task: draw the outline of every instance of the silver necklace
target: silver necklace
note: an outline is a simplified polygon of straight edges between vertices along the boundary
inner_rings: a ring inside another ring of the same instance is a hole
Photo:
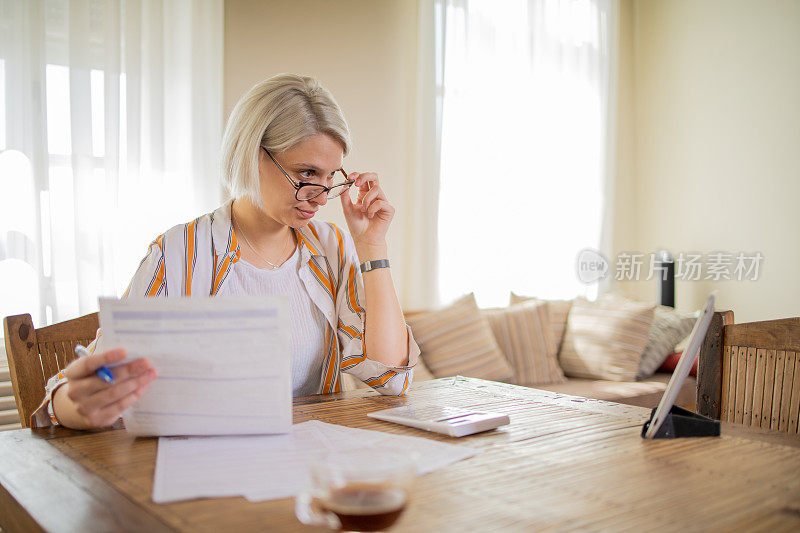
[[[268,265],[270,270],[275,270],[279,268],[285,263],[277,264],[272,263],[259,253],[249,240],[235,219],[233,219],[233,212],[231,212],[231,218],[232,216],[234,226],[238,229],[239,233],[243,236],[245,241],[254,253]],[[290,232],[283,250],[281,255],[285,255],[288,245],[291,239],[291,232]]]

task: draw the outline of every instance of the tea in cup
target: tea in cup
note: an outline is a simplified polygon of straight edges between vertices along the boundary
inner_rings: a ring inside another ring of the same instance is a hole
[[[416,458],[396,452],[354,451],[347,454],[328,454],[320,458],[311,465],[312,490],[296,497],[295,512],[300,521],[309,525],[325,526],[334,529],[363,532],[384,530],[392,526],[402,514],[408,503],[408,491],[416,471]]]

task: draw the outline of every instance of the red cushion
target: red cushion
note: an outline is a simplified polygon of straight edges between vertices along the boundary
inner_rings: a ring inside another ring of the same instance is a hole
[[[662,364],[658,371],[661,372],[674,372],[681,357],[683,352],[677,352],[669,355]],[[697,377],[697,366],[699,360],[695,359],[694,363],[689,373],[689,375]]]

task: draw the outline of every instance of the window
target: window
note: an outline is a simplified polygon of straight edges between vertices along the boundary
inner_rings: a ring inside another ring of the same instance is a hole
[[[72,318],[97,310],[97,296],[121,294],[150,243],[160,232],[218,206],[217,155],[222,128],[222,0],[210,0],[192,5],[191,14],[170,3],[45,0],[41,2],[4,2],[0,11],[0,315],[30,312],[37,326]]]
[[[608,2],[588,0],[519,0],[500,3],[485,0],[465,2],[445,1],[443,32],[444,65],[439,210],[439,288],[441,301],[450,301],[462,294],[474,291],[481,306],[506,304],[509,291],[546,298],[569,298],[589,292],[576,276],[575,261],[581,248],[599,248],[604,201],[608,55]]]

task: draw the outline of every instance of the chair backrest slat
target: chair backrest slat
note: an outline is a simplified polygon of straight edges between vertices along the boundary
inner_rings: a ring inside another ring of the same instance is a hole
[[[734,410],[735,414],[733,422],[743,424],[744,409],[747,368],[748,370],[747,352],[747,348],[735,346],[731,347],[737,354],[737,373],[734,377],[735,389],[735,408]]]
[[[791,433],[797,433],[798,419],[798,410],[800,410],[800,359],[797,352],[791,352],[787,351],[785,357],[785,370],[783,387],[781,400],[780,421],[779,430]]]
[[[776,349],[765,349],[764,354],[765,365],[764,368],[764,384],[763,386],[761,420],[760,424],[762,428],[771,428],[772,418],[772,404],[774,396],[774,385],[776,377]]]
[[[785,368],[786,362],[786,352],[783,350],[776,350],[776,363],[775,376],[773,384],[773,395],[770,425],[770,429],[778,430],[780,425],[780,414],[783,389],[783,384],[786,374]]]
[[[40,356],[40,362],[44,375],[46,379],[58,373],[62,368],[60,365],[52,342],[45,343],[43,342],[39,342],[38,349]]]
[[[737,360],[735,353],[732,353],[732,347],[726,346],[722,348],[722,376],[720,400],[720,412],[718,418],[722,420],[732,420],[734,415],[734,401],[736,388],[735,387]],[[723,409],[723,404],[727,407]]]
[[[33,327],[30,314],[10,316],[4,319],[5,340],[13,389],[22,427],[28,427],[31,415],[39,405],[43,399],[46,380],[57,373],[75,359],[74,346],[79,342],[86,345],[94,339],[99,323],[97,312],[88,315],[37,329]]]
[[[67,341],[62,341],[55,343],[56,349],[59,365],[62,370],[75,358],[73,357],[68,357],[70,344],[72,347],[72,352],[74,355],[74,344],[77,344],[77,338],[74,343]]]

